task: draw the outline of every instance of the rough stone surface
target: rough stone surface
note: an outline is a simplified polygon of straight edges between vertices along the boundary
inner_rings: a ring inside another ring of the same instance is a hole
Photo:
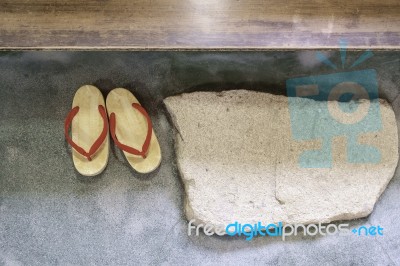
[[[351,164],[346,161],[346,137],[334,137],[332,143],[333,168],[301,168],[298,163],[299,155],[305,150],[318,148],[322,143],[318,140],[296,142],[291,136],[290,117],[287,96],[241,90],[219,92],[197,92],[170,97],[164,100],[177,131],[176,138],[176,148],[178,165],[184,185],[186,194],[185,208],[188,220],[195,219],[197,223],[208,223],[220,228],[235,221],[243,223],[267,222],[302,223],[326,222],[363,217],[371,213],[375,203],[393,176],[398,160],[398,140],[395,116],[391,106],[384,100],[379,100],[383,128],[379,132],[363,133],[358,136],[358,142],[374,146],[380,150],[382,158],[378,164]],[[304,99],[317,108],[320,102]]]
[[[29,51],[29,52],[0,52],[0,195],[0,265],[249,265],[398,265],[400,260],[400,174],[399,168],[376,204],[372,214],[364,218],[347,221],[351,228],[373,225],[384,226],[384,235],[377,237],[331,235],[327,236],[293,236],[284,241],[278,237],[256,237],[249,241],[242,237],[222,237],[188,234],[188,225],[183,208],[185,191],[177,167],[174,146],[174,130],[166,115],[167,110],[160,104],[165,97],[201,90],[249,89],[269,92],[284,93],[286,79],[299,76],[325,74],[330,70],[317,60],[314,51],[277,51],[217,52],[213,51],[143,52],[93,52]],[[159,169],[147,177],[133,172],[120,149],[111,144],[110,160],[105,170],[99,177],[86,179],[76,172],[71,159],[70,147],[66,145],[63,135],[63,123],[76,90],[83,84],[92,84],[99,88],[105,96],[116,87],[128,88],[137,96],[151,116],[155,132],[159,138],[163,159]],[[398,51],[374,51],[374,56],[363,63],[363,67],[377,69],[380,95],[391,103],[400,126],[400,99],[399,95],[400,65]],[[362,51],[347,51],[347,62],[355,62]],[[332,61],[339,60],[339,50],[325,53]]]

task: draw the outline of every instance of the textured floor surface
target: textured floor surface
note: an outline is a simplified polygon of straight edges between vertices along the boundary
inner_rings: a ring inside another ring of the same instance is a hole
[[[330,73],[330,69],[318,63],[312,51],[302,52],[185,53],[71,52],[0,53],[0,265],[27,265],[160,264],[232,264],[311,265],[400,265],[400,192],[400,171],[397,172],[369,217],[350,222],[351,226],[366,225],[381,225],[384,229],[384,237],[354,236],[292,237],[284,243],[280,238],[260,237],[247,242],[243,238],[196,236],[188,236],[183,210],[183,189],[177,170],[173,146],[173,131],[162,103],[164,97],[205,88],[216,90],[245,88],[284,94],[285,79],[305,75]],[[108,166],[103,174],[95,178],[83,178],[74,171],[69,147],[65,144],[63,133],[63,119],[69,110],[75,90],[83,84],[93,84],[99,87],[105,95],[114,87],[125,87],[133,91],[151,115],[162,149],[163,161],[158,171],[147,176],[139,175],[131,170],[120,151],[112,149]],[[398,53],[379,52],[361,67],[377,69],[382,96],[392,103],[399,123],[400,101],[398,87],[400,83],[400,66]],[[360,53],[352,52],[348,60],[354,61]],[[327,52],[335,60],[340,57],[337,53]]]

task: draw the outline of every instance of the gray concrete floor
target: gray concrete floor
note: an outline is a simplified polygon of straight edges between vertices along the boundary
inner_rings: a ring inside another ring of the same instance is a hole
[[[286,241],[270,237],[259,237],[249,242],[242,238],[197,236],[187,236],[187,223],[183,211],[183,188],[176,165],[173,146],[173,132],[162,102],[163,98],[183,92],[198,90],[251,89],[284,94],[285,79],[304,75],[330,73],[330,69],[316,62],[313,51],[296,52],[104,52],[0,52],[0,265],[106,265],[139,264],[222,265],[226,264],[315,265],[400,265],[400,185],[400,174],[398,170],[369,217],[350,222],[351,226],[364,225],[381,225],[384,229],[384,237],[353,236],[293,237]],[[84,84],[93,84],[99,87],[105,95],[114,87],[125,87],[133,91],[150,113],[162,148],[163,161],[159,170],[152,174],[144,176],[136,173],[131,169],[118,149],[112,149],[108,166],[101,176],[93,178],[82,177],[74,169],[69,148],[63,138],[63,120],[70,108],[75,89]],[[378,52],[363,67],[377,69],[380,80],[381,95],[393,103],[398,118],[400,113],[399,87],[400,83],[399,52]],[[360,53],[349,51],[349,60],[355,60]],[[328,56],[338,59],[338,53],[327,52]]]

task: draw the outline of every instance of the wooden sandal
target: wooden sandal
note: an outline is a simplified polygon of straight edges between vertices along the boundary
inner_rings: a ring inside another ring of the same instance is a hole
[[[141,173],[148,173],[153,171],[160,165],[161,159],[161,150],[156,136],[152,127],[151,119],[144,108],[140,104],[134,95],[128,90],[121,88],[116,88],[109,93],[106,100],[107,110],[110,121],[110,132],[115,144],[123,151],[127,160],[134,170]]]
[[[64,132],[66,140],[72,147],[72,155],[74,166],[80,174],[87,176],[93,176],[102,172],[105,168],[108,161],[109,151],[108,120],[103,96],[99,90],[95,87],[90,85],[86,85],[79,88],[76,92],[73,100],[72,109],[67,116],[65,121]],[[71,138],[69,135],[69,129],[71,126]]]

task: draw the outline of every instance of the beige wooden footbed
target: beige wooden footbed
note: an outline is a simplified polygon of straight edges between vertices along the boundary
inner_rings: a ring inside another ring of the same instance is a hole
[[[87,152],[100,135],[103,129],[104,123],[103,119],[99,111],[98,106],[101,105],[105,106],[104,98],[100,91],[95,87],[90,85],[86,85],[79,88],[76,93],[73,100],[72,108],[79,106],[79,111],[72,121],[71,132],[72,140]],[[74,165],[79,173],[86,176],[93,176],[102,172],[107,165],[109,153],[109,135],[97,151],[92,157],[91,162],[84,156],[72,149],[72,154]]]
[[[123,144],[129,146],[138,150],[142,150],[142,146],[146,138],[148,126],[146,119],[140,112],[132,107],[132,103],[140,103],[130,91],[122,88],[116,88],[109,93],[106,100],[107,111],[110,118],[111,113],[115,113],[116,119],[116,135],[118,140]],[[159,165],[161,161],[161,150],[156,136],[153,130],[151,139],[147,155],[145,159],[140,156],[135,155],[125,152],[123,152],[132,168],[141,173],[148,173],[156,169]]]

